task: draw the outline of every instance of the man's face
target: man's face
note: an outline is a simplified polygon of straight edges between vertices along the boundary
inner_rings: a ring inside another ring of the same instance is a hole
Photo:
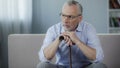
[[[61,17],[63,24],[63,28],[64,26],[65,31],[74,31],[81,20],[82,18],[82,16],[80,15],[78,7],[76,5],[72,5],[70,6],[66,4],[67,5],[64,5],[62,9]]]

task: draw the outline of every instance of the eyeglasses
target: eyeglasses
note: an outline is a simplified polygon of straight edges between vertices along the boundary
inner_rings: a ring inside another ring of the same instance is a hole
[[[73,19],[80,16],[82,15],[80,14],[76,16],[71,15],[67,15],[60,13],[60,16],[64,17],[63,18],[67,17],[69,19]]]

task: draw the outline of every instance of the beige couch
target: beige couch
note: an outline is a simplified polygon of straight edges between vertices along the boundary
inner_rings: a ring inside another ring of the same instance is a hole
[[[10,36],[9,34],[8,41],[8,49],[9,68],[36,68],[36,66],[40,61],[39,62],[38,51],[39,51],[43,41],[45,35],[43,34],[11,34]],[[120,68],[120,34],[98,34],[99,37],[102,45],[102,47],[104,51],[104,55],[105,55],[103,63],[105,63],[106,64],[108,68]]]

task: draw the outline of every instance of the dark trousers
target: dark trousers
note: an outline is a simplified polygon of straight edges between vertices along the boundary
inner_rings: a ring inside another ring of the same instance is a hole
[[[67,68],[63,66],[62,65],[58,65],[50,63],[44,62],[40,62],[37,66],[37,68]],[[84,68],[107,68],[105,64],[101,63],[92,63],[92,64]]]

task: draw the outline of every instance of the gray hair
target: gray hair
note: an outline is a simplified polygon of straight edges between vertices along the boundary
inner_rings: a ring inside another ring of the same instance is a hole
[[[74,5],[78,6],[80,11],[81,16],[83,11],[82,5],[78,2],[74,0],[69,0],[66,2],[64,3],[70,5],[68,6]]]

